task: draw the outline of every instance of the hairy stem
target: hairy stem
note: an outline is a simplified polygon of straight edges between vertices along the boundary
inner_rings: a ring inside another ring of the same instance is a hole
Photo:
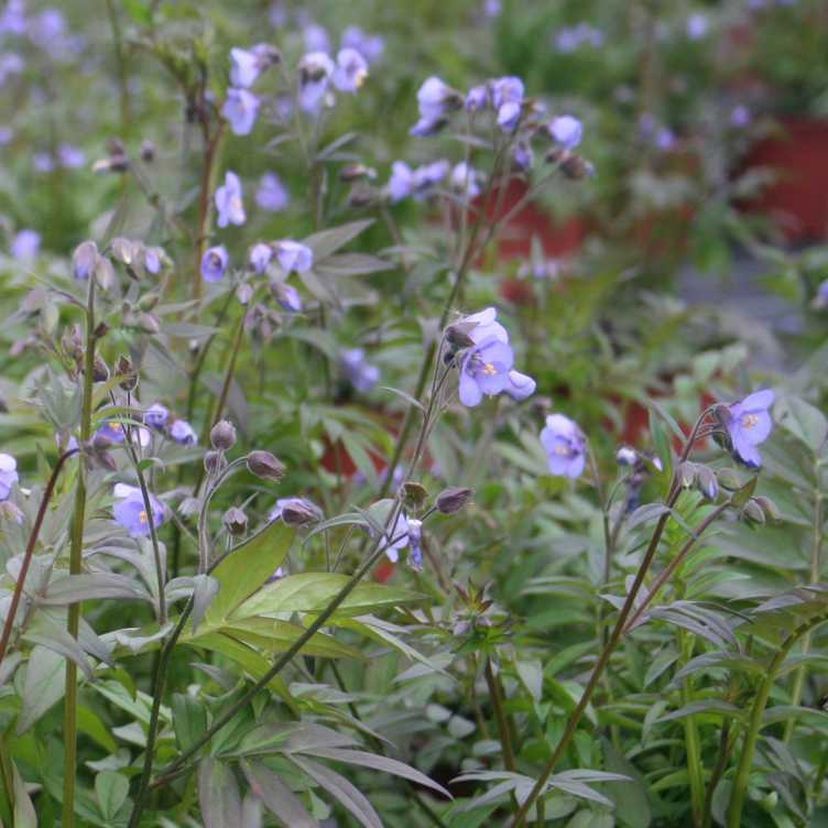
[[[77,666],[74,661],[66,658],[65,673],[65,698],[63,736],[65,748],[63,802],[62,807],[62,828],[72,828],[75,824],[75,788],[77,768]],[[88,296],[86,314],[86,331],[82,409],[80,427],[80,443],[85,444],[91,437],[92,404],[96,337],[94,312],[95,280],[94,273],[89,279]],[[70,546],[69,568],[70,574],[80,574],[82,570],[82,560],[86,499],[86,470],[83,462],[78,467],[78,474]],[[78,637],[81,614],[81,601],[69,605],[67,612],[67,632],[74,638]]]

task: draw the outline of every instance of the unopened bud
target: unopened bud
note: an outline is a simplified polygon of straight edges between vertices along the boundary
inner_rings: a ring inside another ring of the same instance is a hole
[[[114,268],[110,260],[104,257],[99,257],[95,267],[94,274],[95,280],[102,290],[108,291],[115,283],[116,277]]]
[[[406,509],[417,511],[424,503],[428,497],[428,492],[426,488],[419,483],[414,481],[406,481],[402,487],[403,495]]]
[[[293,526],[302,526],[317,522],[321,519],[321,515],[317,507],[304,499],[296,498],[290,500],[283,505],[281,513],[282,520],[288,525]]]
[[[140,156],[143,162],[150,163],[154,161],[156,153],[156,148],[153,142],[148,139],[144,139],[141,145],[140,152]]]
[[[80,244],[75,250],[72,257],[73,265],[73,270],[75,278],[79,280],[88,280],[95,270],[99,258],[97,246],[93,241],[87,241]]]
[[[352,182],[365,179],[372,180],[376,179],[377,175],[376,170],[361,163],[348,164],[340,170],[340,180],[347,182]]]
[[[149,334],[157,334],[160,330],[160,322],[155,316],[149,313],[143,313],[139,315],[137,322],[137,327],[141,330]]]
[[[257,450],[250,453],[246,459],[246,464],[249,471],[261,479],[277,481],[281,480],[285,473],[285,467],[283,463],[270,452]]]
[[[716,500],[719,493],[719,485],[715,474],[708,466],[699,465],[697,468],[697,487],[702,494],[710,500]]]
[[[743,481],[739,474],[734,470],[730,468],[722,468],[717,471],[717,478],[720,485],[724,488],[731,491],[736,490],[742,487]]]
[[[455,487],[451,487],[442,491],[437,497],[436,502],[436,506],[439,512],[449,515],[457,513],[465,507],[471,499],[473,495],[473,490],[468,488]]]
[[[619,465],[628,466],[635,466],[638,460],[638,454],[633,448],[626,446],[621,446],[616,453],[616,460]]]
[[[121,378],[119,384],[122,389],[128,392],[134,391],[138,385],[138,375],[128,355],[121,355],[118,360],[116,366],[117,375]]]
[[[247,530],[248,520],[247,516],[243,510],[237,507],[232,507],[225,512],[223,519],[223,523],[229,534],[235,537],[243,536]]]
[[[140,310],[148,312],[152,310],[157,305],[161,298],[159,294],[154,292],[149,292],[142,295],[138,300],[137,305]]]
[[[223,470],[227,464],[222,451],[207,451],[204,456],[204,466],[206,471],[211,474],[216,474]]]
[[[762,510],[765,516],[768,520],[776,522],[782,519],[781,513],[774,501],[767,497],[761,495],[753,498],[753,500]]]
[[[755,499],[751,499],[745,503],[742,512],[743,516],[750,522],[760,524],[765,524],[765,513],[761,506],[757,503]]]
[[[233,424],[227,420],[219,420],[212,428],[210,432],[210,440],[213,448],[222,451],[227,451],[235,445],[236,441],[236,430]]]
[[[94,358],[93,367],[93,382],[104,382],[109,379],[110,374],[109,369],[102,357],[96,354]]]

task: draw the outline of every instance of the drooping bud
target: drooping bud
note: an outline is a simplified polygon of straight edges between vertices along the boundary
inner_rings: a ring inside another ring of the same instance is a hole
[[[243,510],[237,507],[231,507],[225,513],[223,517],[223,524],[230,535],[234,537],[239,537],[245,534],[247,530],[248,520],[247,516]]]
[[[248,455],[246,459],[246,464],[249,471],[259,478],[278,482],[284,475],[286,470],[284,464],[270,452],[259,450],[255,450]]]
[[[745,519],[752,523],[761,524],[765,524],[765,512],[759,503],[757,503],[755,499],[750,499],[743,505],[742,514]]]
[[[716,500],[719,493],[719,487],[715,472],[706,466],[697,465],[697,475],[696,484],[698,489],[704,496],[710,500]]]
[[[472,347],[475,343],[468,333],[476,327],[476,323],[470,323],[461,321],[448,326],[445,331],[445,339],[453,346],[460,349]]]
[[[771,521],[776,522],[782,519],[781,513],[775,502],[766,496],[761,495],[753,497],[753,500],[762,510],[766,518]]]
[[[100,355],[96,354],[94,358],[93,367],[93,382],[104,382],[108,380],[110,375],[109,369],[105,361]]]
[[[467,505],[473,496],[473,490],[468,488],[458,487],[451,487],[442,491],[437,497],[436,502],[436,506],[439,512],[448,515],[457,513]]]
[[[638,460],[638,453],[632,448],[628,446],[620,446],[616,453],[616,460],[619,465],[626,466],[635,466]]]
[[[282,507],[281,516],[285,524],[292,526],[302,526],[318,522],[322,516],[317,507],[302,498],[294,498],[287,501]]]
[[[134,391],[138,385],[138,375],[129,356],[125,355],[121,355],[118,360],[116,366],[116,372],[120,379],[119,385],[122,389],[128,392]]]
[[[227,420],[219,420],[212,428],[210,432],[210,440],[213,447],[220,451],[226,451],[232,448],[236,442],[236,430],[233,424]]]
[[[76,279],[81,280],[88,280],[95,270],[99,256],[96,244],[92,241],[81,242],[75,250],[72,257],[73,265],[73,272]]]
[[[145,163],[150,163],[154,161],[156,153],[156,148],[154,143],[148,139],[144,139],[141,144],[140,153],[141,160]]]
[[[204,467],[207,472],[214,475],[222,471],[226,467],[227,463],[222,451],[207,451],[204,456]]]
[[[420,509],[428,497],[428,492],[425,487],[415,481],[406,481],[402,487],[405,506],[406,510],[416,511]]]
[[[354,163],[347,165],[340,170],[339,178],[344,182],[352,182],[365,179],[372,180],[376,179],[377,173],[375,169],[360,163]]]

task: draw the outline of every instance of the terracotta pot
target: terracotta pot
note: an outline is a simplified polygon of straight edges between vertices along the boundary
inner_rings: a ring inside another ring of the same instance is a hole
[[[765,213],[771,217],[789,242],[798,243],[828,240],[828,120],[801,118],[784,118],[780,122],[785,134],[760,140],[750,151],[745,162],[745,168],[765,167],[775,171],[779,179],[765,190],[760,197],[745,205],[748,211]]]

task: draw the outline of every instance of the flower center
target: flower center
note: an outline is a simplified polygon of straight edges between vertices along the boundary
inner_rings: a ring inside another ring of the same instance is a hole
[[[745,414],[742,419],[742,426],[745,428],[750,429],[754,427],[758,424],[759,420],[759,416],[755,414]]]
[[[488,376],[494,376],[497,372],[497,368],[492,362],[488,362],[483,365],[482,370],[483,373]]]
[[[145,526],[148,522],[148,516],[146,511],[142,510],[138,516],[139,523]]]
[[[122,424],[118,422],[115,422],[110,424],[110,429],[114,432],[118,433],[122,431],[124,429],[123,428]]]
[[[243,202],[239,196],[234,196],[231,198],[230,205],[231,209],[236,212],[241,212],[243,209]]]

